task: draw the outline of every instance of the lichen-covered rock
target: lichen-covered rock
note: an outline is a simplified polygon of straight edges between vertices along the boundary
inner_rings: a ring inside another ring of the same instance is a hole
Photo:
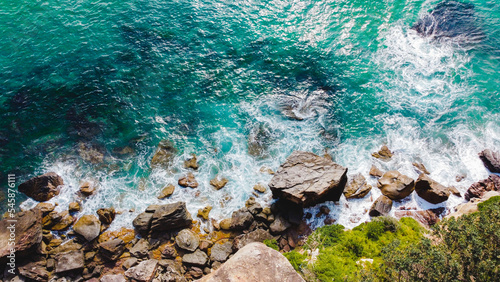
[[[393,170],[394,171],[389,171],[384,174],[378,181],[378,186],[384,195],[388,197],[393,200],[399,200],[404,198],[408,196],[413,192],[415,187],[414,180],[407,176],[400,173],[400,172]]]
[[[347,169],[333,162],[329,159],[321,157],[309,152],[294,151],[280,167],[271,180],[269,186],[275,198],[282,198],[301,205],[305,207],[326,201],[338,201],[344,189],[347,179]]]
[[[500,154],[499,152],[495,152],[489,149],[486,149],[479,153],[480,158],[488,169],[489,170],[494,173],[500,173]]]
[[[354,198],[362,198],[368,194],[372,188],[372,186],[368,184],[365,178],[362,174],[356,174],[351,181],[347,186],[344,191],[344,195],[347,199]]]
[[[294,282],[303,282],[304,280],[294,269],[290,263],[283,255],[261,243],[250,243],[241,249],[232,257],[214,272],[198,280],[202,282],[235,281],[248,281],[271,282],[281,281]]]
[[[18,190],[23,193],[27,196],[37,201],[42,202],[49,200],[60,193],[60,186],[64,185],[63,179],[60,176],[53,172],[48,172],[48,173],[38,176],[32,178],[23,183],[18,186]]]
[[[100,231],[101,227],[101,223],[97,217],[93,215],[83,215],[83,216],[79,218],[77,222],[74,224],[73,229],[76,233],[84,237],[87,241],[91,241],[99,236]]]
[[[426,174],[422,173],[418,178],[415,184],[415,190],[418,195],[429,203],[436,204],[446,201],[449,197],[450,193],[450,189],[438,183],[430,178]]]
[[[384,195],[381,195],[373,204],[369,212],[369,215],[373,217],[387,215],[390,211],[392,208],[393,201],[388,197]]]
[[[203,208],[204,209],[199,209],[198,212],[197,216],[202,218],[206,220],[208,220],[210,211],[212,210],[212,206],[209,205]]]
[[[198,235],[188,229],[182,229],[178,234],[175,239],[175,242],[179,248],[193,252],[197,249],[200,243],[200,239]]]

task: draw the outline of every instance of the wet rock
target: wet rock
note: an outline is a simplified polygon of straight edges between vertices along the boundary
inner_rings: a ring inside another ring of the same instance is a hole
[[[175,186],[171,184],[168,184],[167,186],[163,188],[158,197],[158,199],[162,199],[170,197],[174,192],[175,190]]]
[[[370,171],[369,170],[369,175],[376,177],[381,177],[383,176],[383,172],[374,165],[372,165]]]
[[[26,253],[28,253],[42,242],[43,235],[42,230],[42,213],[38,208],[14,214],[13,217],[8,216],[0,221],[0,259],[10,255],[12,246],[16,250],[15,257],[20,257]],[[14,230],[15,237],[14,246],[10,245],[11,230]],[[12,226],[12,222],[8,220],[16,220],[14,228]]]
[[[308,152],[294,151],[280,167],[269,183],[269,186],[275,198],[282,198],[305,207],[329,200],[338,201],[344,189],[347,179],[347,169],[327,159]]]
[[[97,212],[99,219],[102,223],[106,225],[110,225],[114,219],[116,214],[116,212],[114,208],[100,208],[102,209],[98,209]]]
[[[151,161],[151,167],[156,168],[160,167],[161,168],[168,169],[171,165],[177,151],[172,142],[167,140],[162,140],[159,144],[157,149]]]
[[[413,191],[415,187],[414,180],[407,176],[402,174],[397,171],[387,171],[378,181],[378,186],[384,195],[388,197],[393,200],[399,200],[404,198],[410,195]]]
[[[56,224],[51,227],[51,230],[56,231],[62,231],[66,230],[73,224],[74,220],[74,219],[69,213],[69,211],[64,211],[59,214],[60,218],[60,219]]]
[[[330,211],[330,209],[326,206],[322,206],[319,208],[319,212],[316,214],[316,218],[318,218],[324,215],[329,215]]]
[[[388,197],[384,195],[381,195],[380,197],[376,199],[371,208],[369,212],[369,215],[373,217],[387,215],[390,211],[392,208],[393,201]]]
[[[196,180],[194,175],[190,172],[186,175],[187,176],[182,177],[178,180],[178,184],[183,187],[197,188],[198,187],[198,183]]]
[[[46,203],[42,202],[43,203],[38,203],[35,207],[35,209],[39,209],[43,214],[46,214],[50,212],[54,211],[55,207],[55,205],[50,203]]]
[[[18,190],[23,193],[27,196],[37,201],[42,202],[47,201],[59,194],[61,186],[64,185],[63,180],[60,176],[53,172],[48,173],[34,177],[23,183],[18,186]]]
[[[200,243],[200,239],[198,235],[188,229],[182,229],[178,234],[175,239],[175,242],[179,248],[193,252],[197,249]]]
[[[123,240],[118,238],[103,242],[99,244],[99,252],[101,256],[109,260],[113,261],[117,259],[122,255],[125,250],[125,244]]]
[[[284,232],[287,229],[292,225],[284,218],[280,215],[278,215],[272,223],[271,222],[270,229],[271,233],[276,234]]]
[[[147,240],[143,238],[142,238],[129,250],[130,254],[138,258],[146,257],[148,254],[149,248],[149,244]]]
[[[142,281],[146,282],[151,280],[156,271],[156,269],[158,265],[158,261],[154,259],[144,261],[140,262],[137,266],[132,267],[125,272],[125,276],[131,279],[137,280],[138,281]]]
[[[272,135],[271,130],[268,124],[263,123],[253,127],[248,137],[248,151],[250,155],[257,157],[262,157],[267,155],[267,151],[272,141]]]
[[[76,212],[80,211],[81,207],[79,203],[77,202],[71,202],[68,207],[68,211],[71,212]]]
[[[347,199],[354,198],[362,198],[367,195],[370,191],[372,187],[372,186],[367,183],[365,177],[361,174],[356,174],[351,181],[347,186],[344,191],[344,195]]]
[[[82,184],[81,185],[79,190],[81,194],[85,196],[89,196],[95,193],[97,184],[94,182],[87,181]]]
[[[201,250],[197,250],[193,253],[189,253],[184,255],[182,258],[183,263],[189,264],[192,265],[200,266],[202,267],[206,265],[208,261],[208,257],[206,253],[202,252]]]
[[[217,243],[217,242],[212,246],[211,251],[210,260],[212,261],[216,261],[223,262],[227,260],[229,256],[232,252],[232,243],[228,241],[227,242],[221,243]]]
[[[80,250],[75,250],[73,251],[66,252],[64,253],[60,253],[56,254],[55,258],[56,262],[55,269],[55,273],[60,273],[68,271],[74,271],[79,270],[84,268],[84,255],[82,251]]]
[[[197,160],[197,156],[194,154],[193,153],[189,159],[184,161],[184,167],[187,168],[191,168],[195,170],[197,170],[199,166],[198,165]]]
[[[206,220],[208,220],[210,211],[212,210],[212,206],[209,205],[203,208],[204,209],[199,209],[198,212],[197,216],[202,218]]]
[[[449,197],[451,191],[446,187],[440,184],[433,180],[425,174],[421,173],[415,184],[415,190],[418,195],[429,203],[436,204],[446,201]]]
[[[466,174],[460,173],[462,174],[459,174],[455,176],[455,180],[456,182],[460,182],[467,177]]]
[[[187,210],[185,202],[177,202],[171,204],[163,205],[158,207],[153,214],[151,221],[151,231],[156,232],[177,229],[190,226],[192,224],[192,220],[191,216]]]
[[[296,272],[288,260],[278,252],[268,247],[261,243],[251,243],[241,249],[232,257],[215,271],[204,277],[199,281],[204,282],[227,281],[249,281],[272,282],[280,281],[299,282],[304,281],[300,275]]]
[[[78,148],[78,152],[80,156],[83,160],[91,163],[94,164],[102,163],[104,159],[104,155],[102,151],[97,147],[89,144],[84,143],[80,143]]]
[[[264,185],[260,184],[258,184],[254,186],[253,189],[258,192],[261,193],[265,193],[267,189]]]
[[[211,185],[217,190],[219,190],[223,188],[228,182],[229,181],[225,178],[221,178],[220,180],[219,176],[216,176],[214,179],[210,180],[210,185]]]
[[[500,173],[500,153],[492,151],[493,150],[486,149],[479,153],[479,158],[481,159],[485,166],[489,170],[494,173]]]
[[[465,200],[469,200],[473,198],[481,198],[486,192],[491,191],[500,191],[500,176],[494,174],[490,174],[488,178],[477,182],[472,184],[465,194]]]
[[[125,282],[127,281],[124,275],[122,274],[108,274],[101,277],[100,282]]]
[[[374,153],[372,153],[372,156],[379,159],[384,160],[386,161],[391,159],[393,155],[393,154],[386,145],[383,145],[379,151]]]
[[[252,214],[245,209],[240,209],[240,210],[233,212],[231,219],[231,225],[230,229],[233,230],[244,230],[248,228],[252,223],[253,222],[253,218]],[[221,224],[221,228],[223,228],[222,225],[222,221]]]
[[[78,234],[84,237],[87,241],[91,241],[98,237],[100,233],[101,225],[101,223],[97,217],[93,215],[83,215],[75,224],[72,229]]]
[[[39,262],[30,262],[26,264],[21,266],[18,268],[19,274],[20,274],[25,277],[34,281],[48,281],[48,279],[50,274],[47,270],[44,263],[41,261],[37,261]]]
[[[250,232],[246,234],[242,234],[236,237],[233,241],[233,249],[238,250],[251,243],[256,242],[264,242],[264,240],[271,240],[273,237],[269,232],[263,229],[257,229],[255,230]]]
[[[429,175],[430,173],[422,163],[413,162],[412,164],[419,174],[423,174],[422,173]]]

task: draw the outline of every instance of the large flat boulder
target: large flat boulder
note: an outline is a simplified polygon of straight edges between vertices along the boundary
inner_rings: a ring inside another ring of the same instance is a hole
[[[280,167],[271,180],[269,186],[275,198],[282,198],[301,205],[305,207],[326,201],[338,201],[344,189],[347,179],[347,169],[335,163],[328,158],[321,157],[310,152],[294,151]]]
[[[49,172],[39,176],[34,177],[19,185],[18,190],[26,195],[31,198],[37,201],[42,202],[49,200],[60,193],[60,186],[64,185],[63,180],[60,176],[53,172]]]
[[[190,214],[187,210],[185,202],[177,202],[171,204],[163,205],[158,207],[153,214],[151,221],[151,230],[152,232],[172,230],[190,226],[192,223],[192,218]]]
[[[479,157],[483,162],[484,164],[491,172],[496,173],[500,173],[500,154],[499,152],[495,152],[489,149],[486,149],[479,153]]]
[[[143,261],[136,266],[130,268],[125,272],[125,276],[126,276],[134,281],[140,281],[144,282],[147,281],[151,281],[156,271],[158,265],[158,261],[154,259],[149,259],[151,260],[147,260]]]
[[[12,214],[12,217],[8,216],[0,221],[0,260],[11,254],[11,248],[15,249],[15,255],[18,257],[27,252],[41,243],[43,235],[42,230],[42,212],[38,208],[18,213],[16,214]],[[11,237],[11,231],[13,231],[15,235],[14,241],[8,241]],[[14,242],[14,246],[10,245],[9,242]]]
[[[418,178],[415,184],[415,190],[418,195],[429,203],[436,204],[446,201],[449,197],[451,193],[449,188],[442,185],[432,179],[428,176],[422,172]]]
[[[250,243],[241,249],[232,257],[214,272],[213,272],[198,281],[207,282],[226,281],[237,282],[251,281],[270,282],[282,281],[293,282],[303,282],[304,280],[294,269],[287,259],[277,251],[270,248],[261,243]]]

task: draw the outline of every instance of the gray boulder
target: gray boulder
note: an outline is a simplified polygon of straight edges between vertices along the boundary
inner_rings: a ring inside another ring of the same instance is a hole
[[[390,198],[384,195],[381,195],[373,204],[369,212],[369,215],[373,217],[386,215],[391,211],[393,202]]]
[[[178,202],[174,203],[160,206],[154,211],[151,221],[151,232],[165,231],[187,227],[192,224],[192,218],[190,214],[187,210],[185,202]]]
[[[149,244],[147,240],[143,238],[142,238],[129,250],[130,254],[134,256],[139,258],[144,257],[148,255],[149,248]]]
[[[400,172],[393,170],[394,171],[389,171],[384,174],[378,181],[378,186],[384,195],[388,197],[393,200],[399,200],[404,198],[410,195],[413,191],[415,187],[414,180],[407,176],[400,173]]]
[[[489,170],[494,173],[500,173],[500,153],[492,151],[493,150],[486,149],[479,153],[480,158],[488,169]]]
[[[245,208],[233,212],[231,219],[231,225],[230,229],[235,230],[243,230],[248,228],[252,223],[254,219],[253,218],[252,214]]]
[[[193,253],[189,253],[184,255],[182,258],[183,263],[189,264],[192,265],[201,266],[201,267],[205,266],[208,261],[208,257],[207,254],[202,251],[198,249]]]
[[[348,199],[351,198],[362,198],[368,194],[372,188],[372,186],[368,184],[365,178],[362,174],[356,174],[352,179],[343,192],[345,197]]]
[[[152,278],[156,271],[158,265],[158,261],[154,259],[149,259],[151,260],[146,260],[141,262],[137,265],[128,269],[125,273],[125,274],[128,278],[133,279],[139,281],[151,281]]]
[[[272,223],[271,222],[270,229],[271,233],[275,234],[284,232],[287,229],[292,225],[283,217],[284,216],[278,215]]]
[[[108,274],[101,277],[100,282],[125,282],[127,281],[124,275],[122,274]]]
[[[294,282],[303,282],[304,280],[294,269],[288,260],[281,254],[277,251],[270,248],[261,243],[251,243],[242,248],[219,268],[215,271],[198,280],[203,282],[234,281],[248,281],[271,282],[281,281]]]
[[[197,249],[200,243],[200,239],[198,235],[188,229],[184,229],[179,232],[175,239],[175,244],[176,242],[177,246],[185,250],[193,252]]]
[[[228,241],[221,243],[216,242],[211,249],[211,253],[210,257],[211,261],[217,261],[222,262],[226,261],[229,256],[232,252],[232,243]]]
[[[347,179],[347,169],[335,163],[328,158],[321,157],[309,152],[294,151],[280,167],[271,180],[269,186],[275,198],[282,198],[301,205],[305,207],[326,201],[338,201],[344,189]]]
[[[253,231],[245,234],[242,234],[234,238],[233,243],[233,248],[237,250],[241,249],[242,248],[248,244],[255,242],[262,242],[265,240],[271,240],[273,237],[269,232],[263,229],[257,229]]]
[[[55,273],[59,273],[68,271],[72,271],[85,268],[84,267],[84,255],[83,251],[79,250],[74,250],[76,251],[71,251],[63,253],[58,253],[55,257],[56,262],[55,269]]]
[[[101,223],[97,217],[93,215],[84,215],[74,224],[73,229],[76,233],[84,237],[87,241],[91,241],[99,236],[100,231],[101,227]]]
[[[53,172],[48,173],[34,177],[23,183],[18,186],[18,190],[26,195],[31,198],[37,201],[42,202],[49,200],[60,193],[60,186],[64,185],[63,180],[60,176]]]

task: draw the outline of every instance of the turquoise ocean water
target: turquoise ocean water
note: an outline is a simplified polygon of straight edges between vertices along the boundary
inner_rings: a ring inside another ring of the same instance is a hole
[[[464,192],[470,184],[489,175],[476,155],[483,148],[500,149],[500,1],[473,0],[474,12],[465,22],[480,31],[481,38],[471,37],[461,21],[450,20],[450,27],[461,34],[452,38],[421,37],[412,27],[441,1],[167,1],[153,0],[117,1],[113,0],[71,1],[0,0],[0,154],[2,187],[6,187],[7,173],[16,173],[20,182],[40,173],[54,171],[63,176],[66,185],[60,195],[50,201],[58,203],[61,210],[75,200],[80,181],[90,179],[100,182],[99,192],[83,202],[82,214],[93,213],[97,208],[113,206],[122,212],[114,226],[130,225],[131,219],[149,204],[186,201],[191,213],[208,204],[215,206],[210,215],[219,220],[244,205],[257,183],[267,183],[272,176],[260,171],[263,166],[275,170],[293,150],[311,151],[319,154],[330,153],[336,162],[349,168],[349,174],[362,173],[367,177],[372,163],[383,169],[397,169],[415,179],[418,175],[411,162],[423,162],[435,180]],[[353,226],[369,218],[365,212],[380,192],[376,188],[365,199],[328,204],[335,219],[346,226]],[[171,199],[161,201],[156,198],[160,190],[187,172],[181,164],[192,153],[198,154],[200,169],[194,173],[200,185],[195,191],[178,187]],[[172,171],[150,168],[150,161],[158,143],[164,139],[172,140],[178,150]],[[82,160],[77,151],[82,143],[104,151],[104,161],[96,165]],[[388,163],[375,160],[369,155],[386,143],[396,154]],[[229,178],[226,188],[216,191],[208,183],[216,174]],[[414,195],[410,200],[396,205],[414,206],[419,209],[434,207]],[[248,144],[256,140],[261,146],[260,155],[250,155]],[[26,209],[36,203],[20,195],[18,199]],[[462,198],[452,197],[444,206],[451,207],[461,202]],[[128,146],[134,150],[132,154],[119,154],[120,149]],[[466,174],[465,180],[456,183],[456,174]],[[272,199],[269,191],[259,201],[268,202]],[[321,225],[321,217],[312,223]]]

